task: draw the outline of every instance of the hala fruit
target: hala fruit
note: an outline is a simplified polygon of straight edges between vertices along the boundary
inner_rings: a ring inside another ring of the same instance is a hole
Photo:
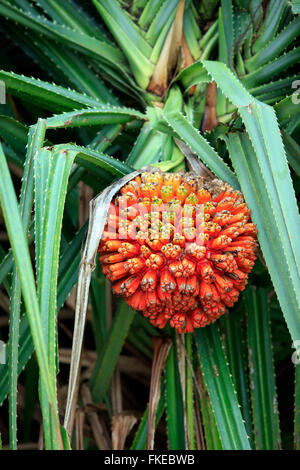
[[[125,185],[111,202],[104,231],[99,246],[100,260],[105,276],[112,281],[114,291],[123,297],[131,307],[142,312],[155,326],[164,327],[167,321],[181,333],[192,332],[194,328],[203,327],[213,322],[238,300],[239,292],[244,289],[255,259],[257,229],[250,219],[250,213],[241,193],[221,180],[194,176],[194,173],[164,173],[156,171],[143,173]]]

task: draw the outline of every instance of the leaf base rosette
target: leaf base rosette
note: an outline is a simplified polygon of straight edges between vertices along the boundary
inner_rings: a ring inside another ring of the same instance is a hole
[[[257,245],[256,238],[257,230],[255,224],[251,223],[250,213],[242,194],[223,181],[208,177],[199,177],[192,173],[165,173],[157,171],[142,173],[124,186],[111,202],[104,231],[98,249],[100,262],[106,277],[112,281],[114,291],[123,297],[130,307],[143,313],[153,325],[163,328],[168,321],[180,333],[191,332],[196,328],[203,327],[213,322],[225,313],[227,307],[232,307],[247,283],[248,275],[254,264]]]

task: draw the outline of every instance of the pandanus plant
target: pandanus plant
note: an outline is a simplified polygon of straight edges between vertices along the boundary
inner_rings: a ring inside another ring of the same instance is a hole
[[[299,102],[297,97],[300,23],[297,2],[249,0],[147,0],[94,0],[81,7],[80,2],[51,0],[0,0],[1,29],[6,37],[0,79],[8,95],[1,108],[0,203],[10,245],[0,244],[1,308],[9,312],[8,362],[0,367],[0,402],[8,396],[10,449],[17,449],[17,421],[18,377],[25,366],[24,440],[30,440],[35,403],[33,390],[38,390],[44,448],[154,449],[156,440],[169,449],[262,449],[299,448],[300,365],[297,354],[300,338],[299,214],[296,199],[299,189]],[[75,311],[72,352],[62,347],[58,332],[71,334],[66,313]],[[90,350],[91,339],[82,354],[86,312],[97,355]],[[282,363],[295,384],[294,397],[279,372]],[[63,393],[65,380],[63,362],[71,363],[67,398]],[[289,406],[287,413],[279,399],[279,416],[276,386]],[[93,195],[88,220],[86,206]],[[78,282],[75,308],[73,289]],[[19,201],[14,190],[20,188]]]

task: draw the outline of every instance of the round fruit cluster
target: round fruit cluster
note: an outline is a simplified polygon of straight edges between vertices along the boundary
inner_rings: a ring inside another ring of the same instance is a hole
[[[123,297],[132,308],[141,311],[156,326],[162,328],[168,322],[181,333],[192,332],[194,328],[203,327],[213,322],[238,300],[239,294],[245,287],[249,273],[254,265],[257,244],[256,239],[257,230],[255,224],[251,223],[250,212],[241,193],[221,180],[196,176],[192,173],[165,173],[157,171],[143,173],[126,184],[111,202],[105,227],[99,247],[99,259],[106,277],[112,281],[114,291]]]

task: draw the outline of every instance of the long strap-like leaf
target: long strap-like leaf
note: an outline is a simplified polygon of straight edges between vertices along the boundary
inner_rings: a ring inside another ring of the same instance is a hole
[[[17,449],[17,394],[18,362],[19,339],[20,327],[21,295],[21,285],[19,275],[14,265],[13,274],[13,278],[11,291],[9,340],[8,355],[9,385],[9,410],[10,432],[10,448]],[[31,128],[28,135],[27,151],[24,172],[24,176],[22,183],[19,207],[25,234],[28,232],[33,199],[33,162],[34,156],[43,143],[45,134],[45,121],[40,120],[37,125]]]
[[[232,136],[230,148],[230,155],[232,160],[247,202],[252,212],[252,216],[259,229],[259,238],[276,292],[292,336],[295,340],[300,337],[300,263],[298,255],[300,251],[300,219],[284,148],[274,110],[269,106],[254,99],[233,74],[224,64],[210,61],[203,61],[204,66],[223,92],[238,109],[250,138],[251,143],[243,138],[243,151],[237,134]],[[287,284],[287,290],[282,288],[283,284]],[[275,255],[279,261],[274,262]]]
[[[252,289],[246,290],[246,304],[248,312],[248,350],[249,358],[250,388],[253,413],[254,435],[257,450],[275,450],[280,448],[281,444],[279,421],[278,406],[275,382],[272,348],[267,295],[266,289],[261,288],[256,291]]]
[[[168,440],[169,450],[180,450],[185,449],[184,415],[182,389],[181,385],[178,365],[177,350],[175,342],[175,335],[173,335],[174,342],[168,356],[166,367],[166,406],[167,422]]]
[[[228,143],[229,152],[240,181],[242,189],[248,204],[251,210],[253,220],[256,224],[258,228],[258,238],[282,309],[292,337],[296,339],[300,337],[299,301],[297,297],[300,288],[297,276],[292,277],[290,271],[291,267],[295,270],[295,265],[292,260],[287,257],[283,245],[287,240],[281,240],[281,235],[273,214],[271,203],[265,185],[263,178],[256,160],[256,155],[246,135],[240,137],[237,133],[229,136]]]
[[[38,301],[32,267],[27,244],[15,193],[13,185],[2,149],[0,146],[0,201],[14,257],[20,278],[20,282],[27,313],[30,325],[42,379],[47,395],[47,399],[51,403],[56,425],[57,427],[59,422],[57,412],[55,390],[51,378],[43,332]]]
[[[236,394],[230,374],[223,347],[217,327],[213,325],[198,329],[195,333],[204,378],[208,391],[213,411],[214,412],[222,443],[223,448],[227,450],[246,450],[250,449],[249,441],[243,421]]]
[[[300,450],[300,368],[299,357],[298,355],[298,359],[295,365],[295,393],[294,400],[295,398],[294,409],[294,447],[296,450]]]
[[[34,166],[35,186],[35,231],[37,286],[43,330],[47,351],[49,367],[52,381],[56,390],[57,361],[56,352],[56,339],[57,335],[56,326],[57,322],[56,313],[58,263],[60,244],[62,219],[68,179],[73,162],[77,152],[64,150],[58,151],[51,151],[42,149],[35,156]],[[55,427],[43,384],[41,384],[40,389],[41,404],[43,416],[46,448],[51,448],[55,447],[56,436],[52,433]],[[49,420],[49,426],[45,425]]]
[[[124,303],[122,303],[117,312],[105,343],[103,346],[101,355],[98,359],[91,379],[91,388],[93,397],[95,401],[100,402],[102,401],[109,385],[121,350],[134,316],[135,312]]]
[[[185,118],[183,114],[177,111],[175,112],[168,110],[163,112],[163,117],[174,130],[180,139],[184,141],[215,174],[218,177],[228,182],[232,186],[236,188],[238,187],[238,182],[234,174],[223,160],[218,155],[205,138],[200,134],[198,130],[191,125],[187,118]]]

